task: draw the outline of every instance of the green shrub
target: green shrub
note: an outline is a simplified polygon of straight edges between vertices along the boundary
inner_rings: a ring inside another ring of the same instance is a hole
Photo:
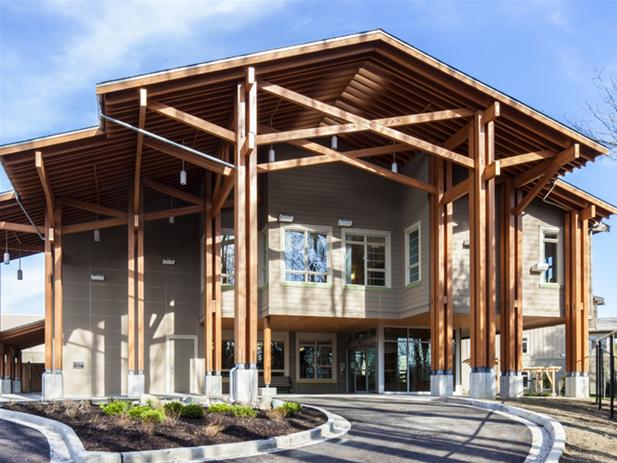
[[[295,402],[284,402],[283,404],[278,407],[277,408],[277,409],[281,409],[285,415],[286,416],[291,416],[297,413],[301,410],[301,406],[299,403]]]
[[[138,405],[140,406],[135,406],[131,408],[127,411],[127,415],[131,418],[136,419],[143,419],[144,414],[148,412],[153,410],[150,406],[146,405]]]
[[[211,413],[231,413],[232,411],[233,406],[227,403],[215,403],[217,404],[213,404],[208,407],[208,412]]]
[[[113,401],[109,403],[101,406],[101,408],[104,414],[109,416],[116,415],[121,415],[126,413],[131,407],[130,403],[126,401]]]
[[[184,406],[181,402],[176,401],[172,401],[172,402],[165,403],[163,407],[165,412],[168,416],[181,416]]]
[[[140,417],[143,422],[150,423],[157,423],[155,424],[162,423],[165,419],[165,412],[161,409],[154,409],[150,408],[142,412]]]
[[[201,405],[197,404],[190,404],[183,406],[181,413],[181,417],[192,419],[198,419],[204,417],[204,409]]]
[[[211,405],[208,409],[208,413],[228,413],[234,416],[239,417],[256,417],[257,413],[254,409],[248,406],[235,405],[231,405],[226,403],[218,403]]]

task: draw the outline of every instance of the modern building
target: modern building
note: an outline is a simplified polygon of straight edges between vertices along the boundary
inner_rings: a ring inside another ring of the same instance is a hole
[[[470,394],[475,397],[495,397],[496,333],[500,333],[501,395],[514,396],[522,394],[523,330],[565,323],[567,395],[587,395],[587,326],[591,300],[590,234],[617,208],[559,179],[562,174],[582,167],[608,151],[603,145],[380,30],[101,83],[95,88],[101,117],[98,126],[0,147],[0,157],[15,190],[1,197],[0,218],[11,257],[42,251],[46,256],[45,359],[44,395],[60,396],[195,392],[217,395],[225,388],[239,401],[255,400],[258,382],[300,392],[429,392],[447,396],[461,380],[461,339],[470,338]]]

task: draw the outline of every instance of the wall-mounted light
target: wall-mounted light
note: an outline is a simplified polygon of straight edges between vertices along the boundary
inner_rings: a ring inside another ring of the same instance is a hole
[[[91,282],[92,281],[105,281],[105,275],[101,272],[92,272],[90,275]]]
[[[285,214],[280,214],[278,220],[279,222],[284,223],[293,223],[294,219],[294,217],[293,215]]]
[[[161,262],[162,262],[163,265],[175,265],[175,258],[167,257],[163,257]]]
[[[350,219],[345,219],[341,218],[337,220],[337,225],[340,227],[350,227],[353,225],[353,221]]]
[[[469,239],[465,239],[465,241],[464,239],[462,245],[464,249],[469,249],[470,247],[470,243]]]

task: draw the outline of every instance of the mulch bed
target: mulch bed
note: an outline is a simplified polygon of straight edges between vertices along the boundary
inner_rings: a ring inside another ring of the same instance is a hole
[[[289,434],[313,428],[326,422],[326,416],[314,409],[304,408],[295,415],[281,419],[271,419],[264,411],[259,411],[256,418],[238,418],[227,414],[215,413],[206,413],[203,419],[179,418],[176,423],[166,422],[149,427],[138,421],[123,417],[104,415],[99,407],[85,402],[64,401],[52,403],[31,402],[6,404],[3,408],[40,416],[58,421],[70,426],[81,440],[86,450],[118,452],[137,451],[231,443],[267,438]],[[218,427],[218,432],[211,432]],[[207,434],[208,425],[215,425],[210,427]]]

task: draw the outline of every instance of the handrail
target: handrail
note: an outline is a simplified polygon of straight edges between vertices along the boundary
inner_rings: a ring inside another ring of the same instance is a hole
[[[606,352],[609,356],[609,374],[608,379],[610,387],[610,410],[609,415],[612,420],[615,416],[615,400],[617,385],[615,366],[615,343],[617,330],[595,341],[596,357],[596,402],[600,411],[602,408],[602,399],[606,392],[605,383],[605,368],[604,353]],[[605,349],[602,341],[608,338],[608,349]]]

